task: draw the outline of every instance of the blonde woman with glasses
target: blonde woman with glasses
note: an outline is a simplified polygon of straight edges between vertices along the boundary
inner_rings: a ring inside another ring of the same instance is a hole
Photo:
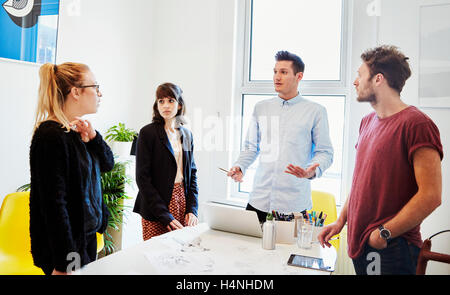
[[[40,67],[40,82],[35,127],[30,149],[31,192],[30,197],[30,224],[31,250],[35,265],[42,268],[45,274],[66,274],[96,259],[96,232],[102,233],[106,228],[109,214],[102,197],[100,173],[112,170],[114,163],[113,154],[98,131],[93,128],[91,122],[82,118],[84,115],[96,113],[102,96],[94,76],[87,65],[76,63],[66,63],[55,65],[47,63]]]

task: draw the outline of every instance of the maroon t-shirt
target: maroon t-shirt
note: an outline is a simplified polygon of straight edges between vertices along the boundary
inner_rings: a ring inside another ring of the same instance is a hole
[[[394,217],[418,191],[413,164],[413,153],[420,147],[430,147],[436,149],[442,160],[443,152],[438,128],[429,117],[412,105],[389,117],[381,119],[373,112],[362,119],[359,138],[356,146],[357,152],[351,191],[349,198],[347,215],[348,229],[348,255],[353,259],[361,255],[365,244],[371,232],[378,227]],[[420,224],[402,235],[410,242],[421,248],[422,242],[420,231]]]

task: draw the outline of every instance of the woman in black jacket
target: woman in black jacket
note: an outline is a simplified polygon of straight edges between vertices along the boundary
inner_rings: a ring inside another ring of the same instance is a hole
[[[198,222],[197,216],[198,204],[197,171],[193,155],[193,142],[192,133],[182,126],[185,107],[181,89],[172,83],[165,83],[158,87],[156,93],[156,99],[153,106],[153,121],[140,130],[137,142],[136,153],[136,180],[139,190],[133,211],[142,215],[143,237],[145,241],[152,237],[187,226],[195,226]]]
[[[104,233],[109,215],[102,196],[100,173],[111,170],[114,165],[113,154],[98,131],[94,129],[90,122],[81,118],[85,114],[96,113],[101,95],[93,74],[85,64],[65,63],[60,65],[44,64],[40,69],[40,83],[36,122],[30,149],[30,166],[31,180],[30,203],[30,223],[31,251],[35,265],[42,268],[45,274],[65,274],[96,259],[97,240],[96,232]]]

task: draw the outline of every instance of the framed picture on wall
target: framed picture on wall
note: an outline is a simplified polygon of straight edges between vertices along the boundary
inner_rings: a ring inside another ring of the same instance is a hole
[[[419,105],[423,107],[427,107],[450,108],[450,17],[450,0],[435,0],[433,1],[426,1],[420,8],[420,54],[419,77]]]
[[[0,0],[0,58],[22,61],[40,64],[48,62],[54,63],[56,59],[56,50],[58,26],[59,6],[60,0]]]

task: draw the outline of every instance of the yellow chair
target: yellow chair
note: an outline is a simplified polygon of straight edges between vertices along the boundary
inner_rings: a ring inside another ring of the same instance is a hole
[[[4,199],[0,211],[0,275],[44,275],[42,269],[34,266],[31,251],[31,246],[29,228],[29,192],[18,192],[7,195]]]
[[[325,226],[336,221],[337,219],[337,212],[335,199],[333,195],[329,193],[318,191],[312,190],[312,200],[313,206],[310,212],[315,210],[318,215],[321,211],[327,215],[325,220],[324,225]],[[339,249],[339,239],[329,242],[335,247],[336,251]],[[332,238],[340,236],[337,235]]]
[[[29,192],[18,192],[7,195],[4,199],[0,211],[0,275],[44,275],[42,269],[34,266],[33,259],[31,253],[31,245],[29,229]],[[97,253],[101,251],[104,245],[103,235],[97,233]]]
[[[98,253],[103,249],[104,245],[104,239],[103,234],[96,233],[97,241],[97,253]]]

